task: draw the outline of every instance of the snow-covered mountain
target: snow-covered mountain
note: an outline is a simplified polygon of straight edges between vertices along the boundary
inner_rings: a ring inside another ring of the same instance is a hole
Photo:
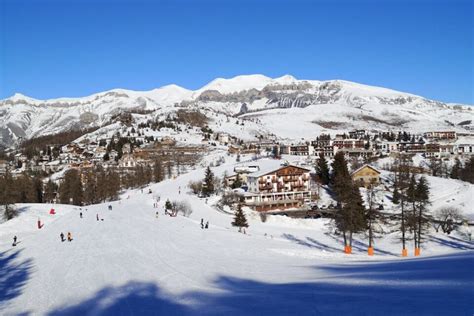
[[[311,137],[320,132],[334,132],[355,128],[387,130],[399,130],[403,128],[414,131],[422,131],[434,129],[460,129],[473,126],[474,112],[470,106],[443,103],[407,93],[340,80],[322,81],[300,80],[288,75],[274,79],[261,75],[247,75],[226,79],[218,78],[198,90],[192,91],[174,85],[170,85],[149,91],[136,91],[116,89],[81,98],[65,98],[46,100],[38,100],[19,94],[0,101],[0,145],[9,146],[21,138],[28,138],[65,131],[72,129],[107,125],[116,114],[125,111],[145,112],[151,115],[176,111],[181,108],[199,108],[223,114],[251,118],[258,123],[257,129],[285,138]]]

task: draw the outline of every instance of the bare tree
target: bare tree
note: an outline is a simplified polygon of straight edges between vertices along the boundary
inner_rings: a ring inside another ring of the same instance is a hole
[[[434,217],[433,226],[437,233],[441,227],[441,230],[448,235],[456,228],[457,222],[464,220],[461,212],[458,208],[450,206],[446,206],[439,209],[434,213]]]

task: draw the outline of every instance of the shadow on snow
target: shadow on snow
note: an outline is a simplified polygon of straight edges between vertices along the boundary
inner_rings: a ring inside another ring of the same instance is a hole
[[[471,315],[474,311],[474,307],[471,301],[474,294],[474,281],[472,269],[474,256],[474,252],[467,252],[462,254],[419,259],[399,260],[388,262],[366,262],[325,266],[314,268],[326,272],[327,276],[307,282],[275,284],[222,276],[214,280],[215,292],[195,291],[176,296],[165,293],[154,283],[145,283],[133,282],[120,287],[107,287],[98,292],[92,297],[76,305],[63,307],[51,312],[50,315],[284,315],[370,315],[374,314],[395,315]]]
[[[21,294],[23,288],[26,284],[29,278],[32,265],[32,260],[30,259],[20,261],[19,256],[22,250],[7,250],[9,251],[0,252],[0,307]]]

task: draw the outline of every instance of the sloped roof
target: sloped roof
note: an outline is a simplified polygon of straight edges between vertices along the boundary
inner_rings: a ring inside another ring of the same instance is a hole
[[[382,173],[379,170],[372,166],[367,164],[366,164],[362,166],[351,173],[351,176],[358,172],[366,167],[367,167],[373,170],[379,174]]]
[[[294,167],[295,168],[304,170],[308,172],[311,170],[294,165],[289,164],[291,165],[284,166],[280,166],[280,167],[275,169],[275,167],[273,166],[269,166],[260,170],[249,174],[248,176],[254,177],[258,177],[262,176],[279,171],[279,170],[290,167]]]

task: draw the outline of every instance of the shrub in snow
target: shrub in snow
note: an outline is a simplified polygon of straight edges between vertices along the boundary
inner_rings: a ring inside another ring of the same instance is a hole
[[[188,217],[193,213],[192,209],[190,205],[187,201],[175,201],[172,203],[174,212],[179,213],[181,213],[183,216]]]
[[[188,187],[192,190],[193,194],[199,194],[202,190],[202,182],[200,181],[191,181],[188,183]]]

